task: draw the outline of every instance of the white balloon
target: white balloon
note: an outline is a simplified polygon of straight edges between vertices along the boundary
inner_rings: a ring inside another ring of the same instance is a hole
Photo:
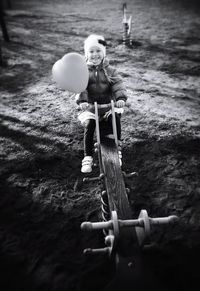
[[[86,89],[88,84],[89,76],[89,74],[86,62],[84,58],[84,57],[77,53],[69,53],[65,55],[53,65],[52,72],[54,80],[56,81],[61,88],[69,91],[75,93],[80,93]]]
[[[55,61],[57,62],[53,65],[52,70],[53,79],[57,82],[59,82],[59,80],[62,74],[61,71],[61,62],[62,64],[61,60],[57,60],[59,61]]]

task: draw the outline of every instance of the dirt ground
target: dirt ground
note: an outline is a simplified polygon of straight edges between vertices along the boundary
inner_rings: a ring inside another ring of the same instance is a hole
[[[84,257],[82,252],[85,247],[104,247],[102,232],[85,233],[80,230],[80,225],[84,220],[99,221],[101,216],[100,209],[100,194],[101,188],[99,183],[86,184],[81,187],[75,187],[77,179],[81,177],[80,165],[83,154],[83,129],[77,121],[77,109],[74,98],[67,92],[59,88],[52,79],[51,70],[54,63],[66,53],[74,51],[83,54],[83,41],[91,33],[103,34],[108,42],[107,53],[111,64],[117,68],[123,78],[129,94],[128,106],[122,119],[123,139],[123,169],[128,172],[137,171],[138,177],[125,181],[130,189],[129,198],[134,219],[141,209],[146,209],[151,217],[174,214],[180,217],[178,224],[172,226],[158,227],[152,230],[151,241],[160,246],[147,254],[146,260],[155,277],[161,284],[160,290],[174,290],[193,289],[195,283],[199,284],[200,234],[200,99],[200,34],[200,26],[199,7],[195,1],[145,0],[127,0],[127,10],[133,17],[132,37],[133,41],[133,48],[124,48],[122,44],[122,0],[68,0],[13,1],[12,10],[6,10],[6,21],[11,42],[1,41],[4,66],[0,68],[0,91],[1,95],[0,114],[0,191],[0,289],[6,291],[22,291],[103,290],[112,277],[112,273],[109,262],[100,256],[89,258]],[[98,173],[98,169],[94,169],[94,175]]]

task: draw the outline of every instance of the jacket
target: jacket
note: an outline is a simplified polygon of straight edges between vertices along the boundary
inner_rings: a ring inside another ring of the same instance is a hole
[[[87,102],[93,105],[95,101],[99,104],[108,104],[112,100],[116,101],[121,100],[127,101],[127,92],[124,86],[123,82],[121,78],[115,69],[109,65],[109,61],[105,58],[104,62],[97,66],[92,65],[88,64],[89,76],[88,86],[87,86],[86,90],[82,92],[76,96],[76,101],[79,106],[80,103]]]

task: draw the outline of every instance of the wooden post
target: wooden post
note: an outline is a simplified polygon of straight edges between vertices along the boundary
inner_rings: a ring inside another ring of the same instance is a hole
[[[5,41],[9,42],[9,36],[7,30],[6,23],[4,17],[4,11],[2,6],[0,2],[0,24],[2,29],[3,37]]]
[[[12,0],[8,0],[6,1],[7,3],[7,7],[8,9],[12,9]]]
[[[2,55],[1,42],[0,44],[0,66],[3,66],[3,60]]]
[[[127,7],[125,2],[123,5],[123,22],[122,20],[123,26],[123,44],[126,46],[132,45],[131,33],[132,21],[132,16],[129,17],[129,19],[127,19],[126,11]]]
[[[12,0],[0,0],[1,4],[4,9],[12,9]]]

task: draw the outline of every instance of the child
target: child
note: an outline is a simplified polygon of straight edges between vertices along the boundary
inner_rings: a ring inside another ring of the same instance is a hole
[[[113,99],[116,107],[115,109],[118,140],[121,140],[121,128],[120,119],[123,108],[127,99],[127,94],[122,81],[115,69],[110,66],[108,61],[106,58],[106,43],[104,37],[99,35],[91,35],[85,40],[84,47],[85,55],[89,72],[89,80],[88,85],[85,91],[80,93],[76,98],[77,103],[84,112],[79,115],[79,119],[85,127],[84,134],[84,158],[82,161],[81,173],[89,173],[92,171],[93,159],[93,139],[95,128],[95,116],[89,108],[89,104],[94,104],[95,101],[99,104],[109,104]],[[100,127],[102,121],[107,122],[108,126],[112,124],[112,118],[110,109],[100,111]],[[121,157],[119,152],[120,163],[121,161]]]

